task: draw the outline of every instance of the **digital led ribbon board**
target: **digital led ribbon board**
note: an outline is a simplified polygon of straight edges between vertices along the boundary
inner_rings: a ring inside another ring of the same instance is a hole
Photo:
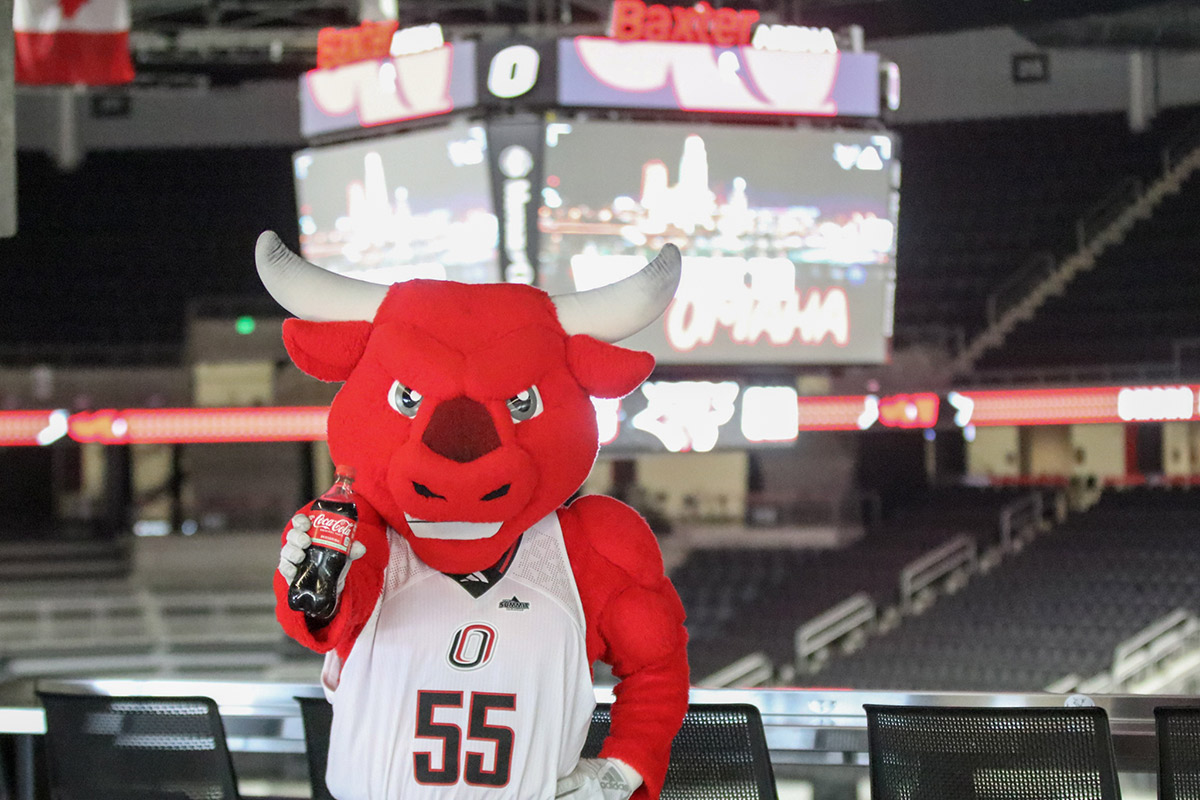
[[[873,431],[893,429],[1183,422],[1200,422],[1200,385],[1142,385],[990,390],[962,389],[941,395],[933,392],[836,396],[799,396],[794,386],[730,380],[660,380],[652,378],[625,399],[594,400],[600,443],[609,451],[668,452],[705,452],[715,449],[786,445],[807,431]],[[327,407],[252,407],[242,408],[104,409],[73,412],[62,409],[0,411],[0,446],[50,446],[61,441],[110,445],[312,441],[325,439]]]

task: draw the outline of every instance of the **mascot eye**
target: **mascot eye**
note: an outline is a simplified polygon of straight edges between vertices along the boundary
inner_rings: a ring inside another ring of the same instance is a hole
[[[513,420],[518,423],[531,419],[542,412],[542,403],[536,386],[532,386],[507,400],[507,405]]]
[[[410,418],[415,417],[422,400],[422,395],[414,390],[404,386],[398,381],[394,381],[388,393],[388,401],[392,408],[401,414]]]

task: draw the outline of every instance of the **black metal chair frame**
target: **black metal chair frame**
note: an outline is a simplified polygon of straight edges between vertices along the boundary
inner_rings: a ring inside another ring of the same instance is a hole
[[[214,786],[219,786],[228,800],[238,800],[236,776],[217,704],[212,698],[201,696],[122,696],[42,691],[36,692],[46,712],[46,749],[52,797],[75,800],[76,794],[62,794],[67,776],[78,777],[80,768],[80,743],[86,743],[85,735],[104,739],[113,720],[105,718],[120,711],[106,711],[105,706],[110,707],[122,704],[143,705],[190,705],[202,707],[207,724],[204,733],[212,738],[212,747],[197,751],[150,745],[144,746],[114,747],[105,742],[109,752],[102,754],[102,758],[120,761],[122,755],[129,756],[124,765],[132,766],[142,759],[143,765],[137,771],[150,771],[154,759],[177,757],[182,760],[186,752],[204,752],[208,764],[196,771]],[[169,791],[156,787],[137,787],[103,788],[103,781],[97,780],[86,788],[86,794],[78,797],[90,800],[189,800],[185,791]],[[93,714],[97,730],[67,730],[68,715],[77,710],[68,706],[83,706],[82,714]],[[164,719],[175,715],[163,714]]]
[[[313,800],[335,800],[326,785],[325,778],[327,765],[330,728],[332,720],[332,707],[324,697],[296,696],[296,700],[300,706],[306,746],[306,757]]]
[[[687,711],[681,728],[673,744],[672,753],[661,796],[665,800],[685,800],[692,797],[733,797],[760,800],[775,800],[777,794],[775,778],[767,747],[761,715],[757,707],[749,704],[691,704]],[[742,735],[720,754],[702,748],[703,742],[695,738],[705,726],[708,715],[734,716],[742,728]],[[586,758],[597,756],[608,733],[611,721],[611,704],[598,704],[593,714],[592,723],[581,755]],[[722,793],[722,782],[737,787],[733,793]],[[703,785],[700,792],[689,789]]]
[[[1020,781],[1019,796],[1026,800],[1055,797],[1053,783],[1064,780],[1072,768],[1090,776],[1088,789],[1095,788],[1098,800],[1120,800],[1120,790],[1107,713],[1100,707],[1066,707],[1002,708],[911,706],[864,704],[868,726],[868,747],[871,794],[874,800],[927,797],[942,800],[975,800],[978,776],[987,774],[991,781],[1008,771],[1012,781]],[[910,749],[890,748],[883,740],[884,732],[879,718],[885,715],[897,715],[914,723],[913,737],[921,742]],[[1071,764],[1056,763],[1053,746],[1067,734],[1079,742],[1085,736],[1087,754]],[[967,724],[977,720],[990,724],[983,733],[937,730],[936,722]],[[892,783],[903,770],[909,770],[909,785],[902,791],[893,791]],[[1075,726],[1074,730],[1054,730],[1046,724],[1054,720]],[[1029,773],[1044,769],[1045,781],[1030,780]],[[1044,786],[1046,795],[1035,793]]]
[[[1194,800],[1200,797],[1200,705],[1182,706],[1160,706],[1154,708],[1156,739],[1158,759],[1158,800]],[[1188,724],[1188,730],[1178,730],[1181,723]]]

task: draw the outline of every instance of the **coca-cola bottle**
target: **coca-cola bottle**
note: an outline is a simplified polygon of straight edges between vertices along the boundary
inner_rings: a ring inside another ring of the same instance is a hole
[[[311,524],[309,532],[312,543],[289,588],[288,603],[291,609],[304,612],[309,618],[317,622],[327,622],[333,616],[337,603],[337,589],[339,578],[349,559],[348,553],[353,542],[357,523],[357,508],[353,491],[354,469],[347,466],[337,466],[334,485],[314,502],[308,514]]]

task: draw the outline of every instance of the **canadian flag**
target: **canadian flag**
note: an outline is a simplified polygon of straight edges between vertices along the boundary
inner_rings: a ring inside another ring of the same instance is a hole
[[[110,85],[130,82],[135,77],[129,51],[130,12],[128,0],[14,0],[15,77],[16,83],[30,85],[65,84]]]

